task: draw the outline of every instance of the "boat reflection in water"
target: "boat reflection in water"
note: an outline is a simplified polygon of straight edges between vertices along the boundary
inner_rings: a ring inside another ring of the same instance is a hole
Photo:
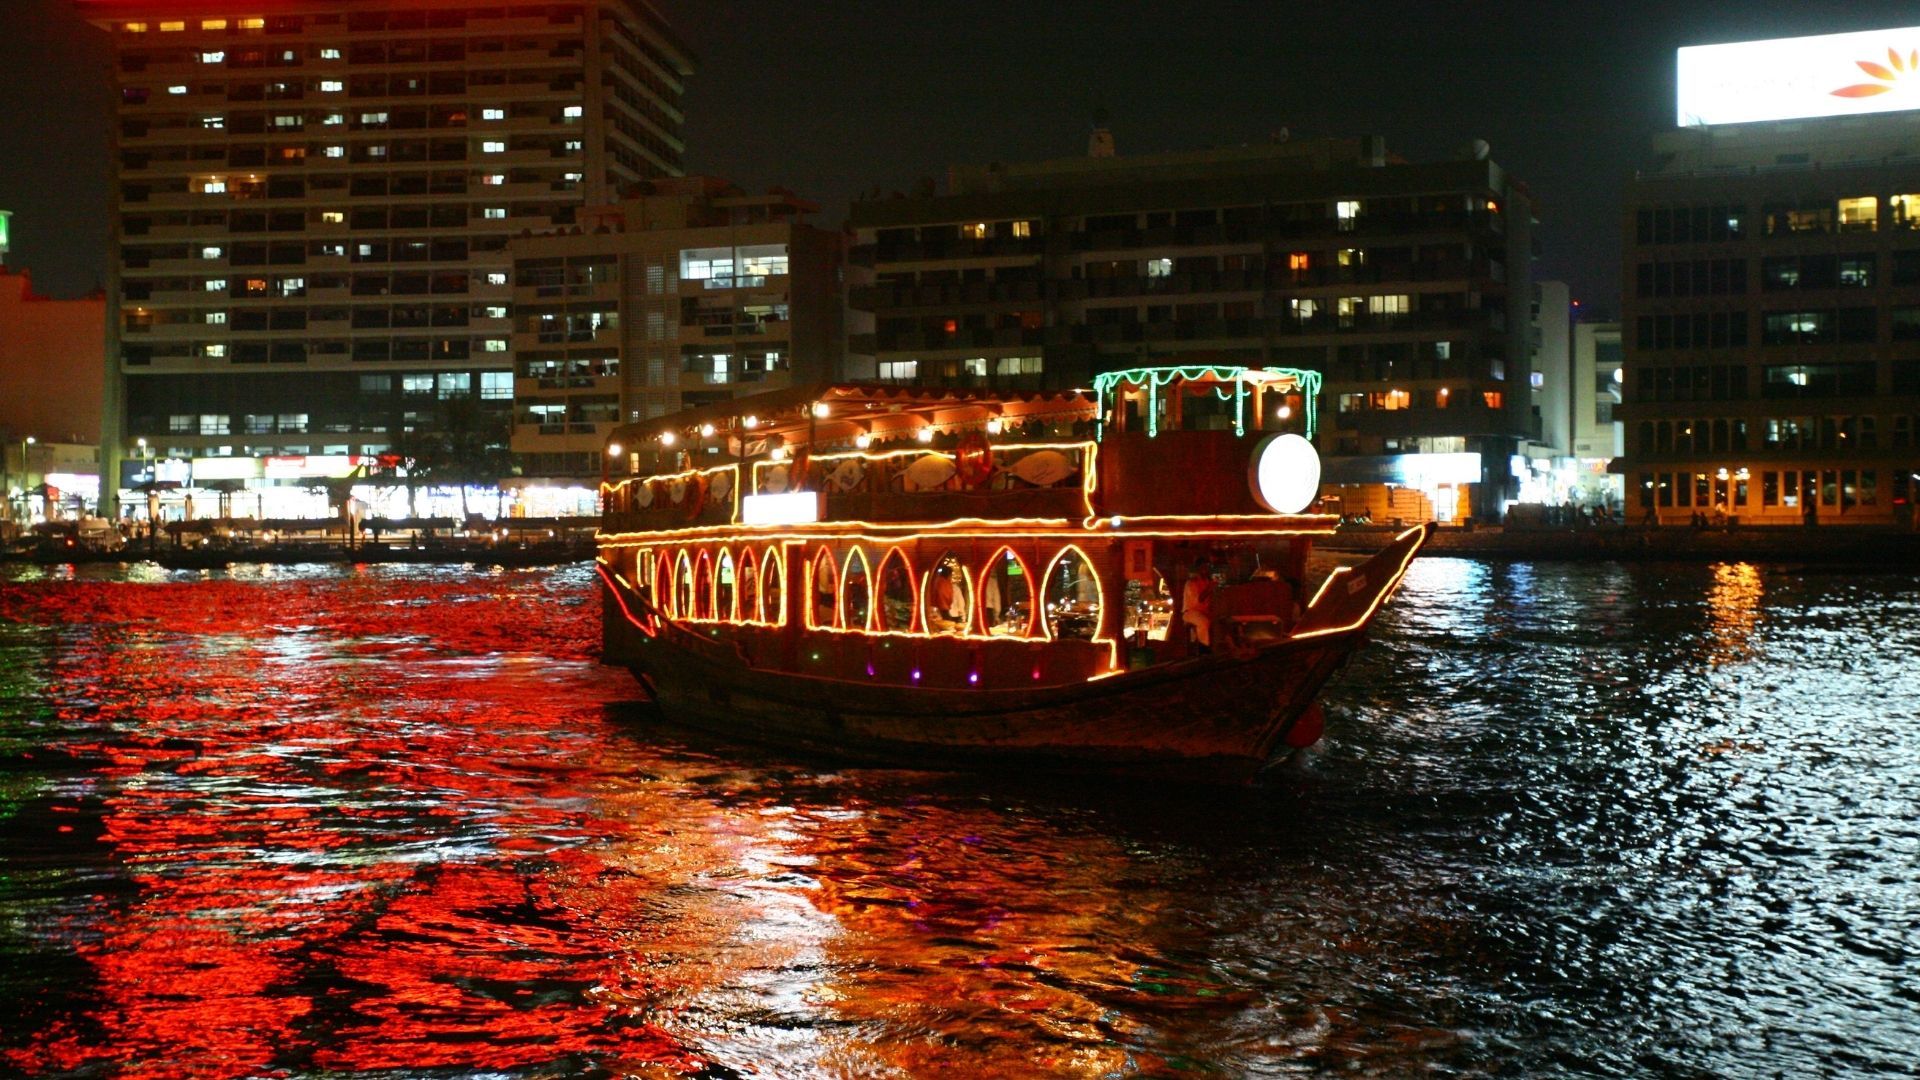
[[[1329,690],[1330,738],[1263,788],[1182,794],[1139,785],[1066,786],[947,773],[835,768],[662,726],[632,704],[628,673],[599,666],[593,570],[482,573],[395,567],[0,583],[0,1074],[180,1076],[1027,1075],[1499,1072],[1533,1075],[1897,1072],[1920,1037],[1909,999],[1915,761],[1911,579],[1724,579],[1708,568],[1500,567],[1422,558],[1356,667]]]

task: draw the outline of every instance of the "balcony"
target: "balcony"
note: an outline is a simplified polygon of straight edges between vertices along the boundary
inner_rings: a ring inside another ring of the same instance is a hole
[[[1478,404],[1442,408],[1416,407],[1403,409],[1364,410],[1340,414],[1337,426],[1363,435],[1391,437],[1506,436],[1525,436],[1528,418]]]

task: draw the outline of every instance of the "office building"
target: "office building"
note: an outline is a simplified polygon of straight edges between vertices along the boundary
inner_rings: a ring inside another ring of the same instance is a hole
[[[1530,434],[1531,205],[1524,188],[1486,157],[1484,143],[1450,161],[1414,163],[1389,155],[1381,138],[1292,141],[1188,153],[1120,157],[1110,132],[1098,130],[1085,158],[954,168],[945,195],[929,190],[857,202],[851,211],[856,245],[849,256],[849,364],[878,379],[1011,387],[1086,386],[1097,372],[1174,363],[1273,365],[1310,370],[1324,377],[1317,425],[1331,504],[1351,513],[1412,520],[1496,517],[1517,488],[1510,461]]]
[[[1573,328],[1571,400],[1571,500],[1591,509],[1619,512],[1623,505],[1623,486],[1611,463],[1624,452],[1622,425],[1614,416],[1623,399],[1623,358],[1620,323],[1614,321],[1577,322]]]
[[[98,499],[97,436],[100,427],[106,302],[100,293],[72,299],[49,298],[34,291],[29,273],[5,266],[10,215],[0,210],[0,494],[6,503],[0,518],[20,525],[76,505],[92,507]]]
[[[1624,475],[1631,518],[1674,522],[1731,517],[1744,524],[1904,524],[1910,521],[1920,453],[1920,111],[1899,111],[1902,95],[1835,93],[1861,81],[1859,59],[1920,45],[1920,29],[1682,49],[1679,128],[1656,136],[1652,160],[1630,185],[1625,215],[1624,348]]]
[[[413,434],[456,423],[505,425],[515,380],[510,237],[575,224],[581,206],[603,204],[635,181],[681,173],[680,97],[692,60],[646,0],[558,0],[516,4],[457,0],[281,0],[253,5],[212,0],[82,0],[82,10],[111,37],[118,90],[105,448],[111,468],[144,440],[153,457],[117,474],[122,484],[163,473],[192,485],[209,476],[246,485],[267,517],[327,514],[307,490],[316,478],[351,474]]]
[[[515,343],[518,364],[513,445],[529,476],[578,493],[582,480],[598,481],[605,437],[617,423],[636,421],[732,397],[838,377],[842,311],[842,235],[806,223],[817,207],[781,190],[754,195],[715,177],[641,182],[619,203],[585,210],[576,228],[513,240]]]

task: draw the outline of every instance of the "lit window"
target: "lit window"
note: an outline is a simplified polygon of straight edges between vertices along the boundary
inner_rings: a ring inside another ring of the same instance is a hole
[[[385,112],[370,112],[368,113],[362,113],[359,119],[362,124],[384,124],[388,122],[389,118],[389,114]]]
[[[148,31],[148,24],[144,22],[130,22],[123,25],[123,31],[130,33],[144,33]]]
[[[1877,199],[1872,196],[1840,199],[1837,203],[1839,230],[1843,232],[1859,231],[1864,232],[1874,231],[1877,224]]]
[[[241,19],[238,24],[240,29],[245,30],[255,30],[264,29],[264,19],[256,17]]]
[[[1288,266],[1291,271],[1307,271],[1310,267],[1310,257],[1308,253],[1302,252],[1293,252],[1288,255]]]
[[[260,293],[266,293],[268,286],[268,282],[262,278],[256,278],[254,279],[247,279],[244,283],[244,288],[246,292],[251,294]]]
[[[204,320],[208,325],[223,325],[227,323],[228,319],[227,313],[223,311],[212,311],[205,313]]]
[[[1351,231],[1355,226],[1356,221],[1361,212],[1361,203],[1356,200],[1339,200],[1335,204],[1337,227],[1342,231]]]
[[[319,91],[324,92],[331,93],[344,91],[344,82],[340,80],[322,80],[319,84]]]
[[[203,247],[201,254],[202,259],[218,259],[222,257],[224,253],[222,246],[209,245]]]
[[[1012,222],[1010,228],[1010,235],[1017,238],[1026,238],[1031,236],[1031,227],[1032,223],[1029,221],[1021,220]]]
[[[1367,298],[1367,312],[1376,315],[1401,315],[1410,312],[1410,297],[1404,294],[1371,296]]]
[[[225,128],[225,121],[223,116],[208,116],[202,118],[203,129],[217,130]]]
[[[387,156],[388,147],[380,145],[367,146],[367,155],[371,158],[383,158]]]
[[[508,349],[508,342],[503,339],[484,339],[483,344],[483,351],[488,352],[506,352]]]
[[[567,119],[579,119],[583,118],[584,111],[582,106],[576,106],[563,107],[563,117]]]
[[[338,48],[327,47],[319,49],[319,58],[323,60],[338,60],[342,59],[342,51]]]
[[[171,95],[185,95],[189,93],[189,87],[185,85],[173,85],[168,87],[167,92]]]
[[[878,378],[883,381],[912,381],[918,378],[918,360],[884,361],[878,364]]]
[[[484,400],[510,400],[513,396],[513,376],[511,372],[481,372],[480,398]]]
[[[581,182],[584,178],[584,174],[579,172],[568,172],[563,174],[563,180],[567,182],[574,183]]]
[[[1172,272],[1173,262],[1172,258],[1158,258],[1146,260],[1146,273],[1149,278],[1164,277],[1170,276]]]
[[[345,220],[345,214],[341,211],[323,211],[320,215],[321,221],[326,224],[343,224]]]
[[[1502,391],[1485,391],[1482,396],[1488,408],[1497,410],[1503,408],[1504,396]]]
[[[227,279],[209,279],[204,282],[204,287],[205,291],[214,292],[223,291],[228,288],[228,283]]]
[[[1438,341],[1433,343],[1433,351],[1435,359],[1444,360],[1451,359],[1451,341]]]
[[[1920,229],[1920,194],[1896,194],[1889,197],[1890,227],[1896,229]]]
[[[159,24],[159,28],[161,32],[179,32],[185,30],[186,26],[185,21],[164,21]]]
[[[498,153],[505,152],[507,147],[505,141],[492,140],[483,142],[482,146],[483,152],[490,153]]]
[[[571,153],[577,153],[583,150],[583,140],[566,140],[564,144],[564,151]]]
[[[1319,310],[1319,302],[1309,298],[1296,298],[1289,301],[1291,313],[1295,321],[1304,322],[1312,321],[1317,315]]]
[[[506,181],[506,176],[503,174],[484,174],[481,179],[482,185],[493,186],[503,185]]]
[[[224,194],[227,190],[227,186],[224,180],[218,179],[205,181],[202,188],[202,192],[206,194]]]
[[[989,226],[985,223],[973,223],[969,224],[963,224],[960,228],[961,233],[964,238],[977,240],[986,238],[989,234]]]
[[[1539,390],[1545,388],[1545,375],[1543,372],[1535,371],[1530,373],[1530,384],[1532,389]]]
[[[506,117],[506,112],[504,108],[492,107],[486,107],[481,110],[481,119],[491,121],[504,120]]]
[[[508,284],[508,274],[503,271],[493,271],[486,274],[485,279],[487,284],[491,285],[502,286]]]
[[[215,50],[213,51],[205,51],[200,54],[200,61],[204,64],[218,64],[223,62],[225,58],[225,51]]]
[[[463,372],[456,373],[443,373],[438,376],[438,397],[444,400],[471,393],[471,374]]]
[[[299,128],[304,127],[304,117],[296,114],[280,114],[273,117],[275,128]]]
[[[200,27],[203,30],[222,30],[227,29],[228,24],[226,19],[208,19],[201,22]]]
[[[213,358],[223,358],[226,354],[226,348],[225,344],[217,344],[208,344],[203,346],[203,354],[208,357]],[[204,432],[209,434],[220,433],[225,433],[223,428],[221,432]]]
[[[303,277],[288,277],[280,280],[279,289],[281,296],[286,297],[299,296],[305,294],[306,284]]]
[[[485,219],[502,220],[506,218],[507,214],[506,209],[502,207],[488,207],[483,209],[483,216]]]
[[[1338,257],[1338,263],[1342,266],[1361,266],[1365,264],[1365,254],[1363,250],[1354,248],[1347,248],[1339,250]]]
[[[323,148],[323,156],[329,158],[343,158],[345,155],[344,147],[339,145],[330,145]]]
[[[484,308],[484,317],[492,319],[503,319],[509,317],[508,310],[505,306],[497,305],[489,305]]]
[[[346,115],[338,113],[331,113],[326,115],[322,121],[323,125],[332,126],[342,125],[346,123]]]

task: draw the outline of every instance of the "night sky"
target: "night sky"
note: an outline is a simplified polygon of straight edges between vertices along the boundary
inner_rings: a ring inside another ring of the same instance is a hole
[[[1122,155],[1264,141],[1284,127],[1295,139],[1381,133],[1392,151],[1416,160],[1453,157],[1477,137],[1491,143],[1493,159],[1531,186],[1542,225],[1537,277],[1567,279],[1589,310],[1611,310],[1619,294],[1618,208],[1623,185],[1645,153],[1649,133],[1673,125],[1673,52],[1679,45],[1912,25],[1920,19],[1912,2],[1598,3],[1275,2],[990,0],[943,5],[859,0],[663,0],[664,9],[701,57],[686,104],[689,170],[729,176],[752,188],[784,186],[823,204],[822,224],[843,222],[848,200],[863,192],[905,190],[954,164],[1083,154],[1091,115],[1105,108]],[[66,0],[0,0],[0,206],[15,211],[13,265],[31,268],[42,292],[82,293],[104,279],[108,101],[104,37],[85,27]]]

